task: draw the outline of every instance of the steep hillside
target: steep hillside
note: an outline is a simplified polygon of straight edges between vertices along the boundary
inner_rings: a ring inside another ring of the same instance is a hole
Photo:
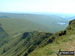
[[[42,43],[44,40],[53,35],[52,33],[39,32],[35,31],[33,32],[26,32],[22,35],[19,35],[15,38],[13,38],[9,39],[8,43],[7,43],[1,47],[0,48],[0,56],[26,56],[36,48],[44,46],[46,42],[45,40],[45,43]]]
[[[59,50],[60,49],[66,51],[74,51],[75,49],[75,20],[73,20],[69,22],[69,25],[66,29],[66,30],[58,32],[55,34],[50,38],[49,38],[48,42],[51,43],[42,48],[38,48],[33,51],[33,52],[28,55],[31,56],[57,56],[57,54]],[[52,40],[51,41],[51,39],[52,39]]]
[[[0,26],[0,48],[3,44],[4,46],[4,43],[8,42],[8,35],[2,27],[1,23]]]

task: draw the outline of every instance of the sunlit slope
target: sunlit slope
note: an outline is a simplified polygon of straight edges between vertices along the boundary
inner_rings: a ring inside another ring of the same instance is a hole
[[[36,49],[31,53],[30,52],[29,56],[57,56],[57,54],[59,50],[60,49],[64,51],[74,51],[75,49],[75,20],[71,20],[73,21],[70,21],[69,25],[66,29],[66,30],[59,32],[58,32],[51,38],[54,38],[53,42],[49,44],[42,48]]]

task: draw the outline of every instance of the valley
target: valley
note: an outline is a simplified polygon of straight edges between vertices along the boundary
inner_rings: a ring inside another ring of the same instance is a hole
[[[59,49],[68,50],[74,50],[75,48],[74,49],[75,45],[74,45],[75,43],[75,20],[70,21],[70,22],[68,21],[64,18],[54,15],[45,15],[29,14],[22,14],[6,13],[0,13],[0,56],[36,56],[34,55],[39,56],[56,56],[56,52],[57,53]],[[71,46],[70,45],[70,43],[72,43]],[[69,47],[71,47],[72,45],[72,48]]]

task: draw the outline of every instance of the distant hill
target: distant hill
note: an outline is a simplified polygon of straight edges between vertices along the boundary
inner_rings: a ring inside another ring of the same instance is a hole
[[[8,16],[0,16],[0,18],[8,18]]]

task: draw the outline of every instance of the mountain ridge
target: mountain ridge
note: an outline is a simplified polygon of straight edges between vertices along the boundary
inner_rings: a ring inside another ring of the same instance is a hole
[[[49,45],[42,47],[44,48],[39,48],[35,50],[31,53],[30,52],[29,56],[36,56],[34,55],[39,56],[44,56],[42,55],[47,56],[57,56],[57,54],[59,50],[60,49],[66,51],[74,51],[75,49],[75,18],[73,21],[72,19],[69,23],[69,26],[64,30],[56,33],[50,38],[52,38],[52,43],[48,44]],[[51,39],[47,40],[50,41]]]
[[[55,51],[54,50],[54,49],[50,49],[53,51],[49,51],[49,53],[46,52],[48,51],[46,51],[42,48],[46,48],[44,47],[48,48],[46,46],[50,45],[50,46],[54,45],[53,46],[52,48],[56,45],[57,46],[58,45],[59,47],[60,43],[62,43],[63,40],[65,43],[70,40],[70,41],[73,39],[70,39],[69,40],[68,35],[74,34],[75,32],[74,33],[75,27],[75,20],[73,20],[69,22],[69,26],[64,30],[56,33],[55,34],[51,33],[41,32],[36,31],[30,32],[26,32],[22,35],[20,35],[15,38],[13,38],[9,39],[9,41],[3,45],[0,49],[2,49],[0,51],[0,55],[3,56],[36,56],[34,55],[41,56],[39,55],[43,56],[44,53],[45,56],[49,55],[53,55],[52,54],[57,52]],[[45,53],[41,52],[41,54],[36,53],[42,51],[43,50],[45,51]],[[66,37],[64,38],[63,36],[68,36]],[[74,37],[72,37],[73,38],[74,40]],[[39,49],[40,51],[38,51]]]

